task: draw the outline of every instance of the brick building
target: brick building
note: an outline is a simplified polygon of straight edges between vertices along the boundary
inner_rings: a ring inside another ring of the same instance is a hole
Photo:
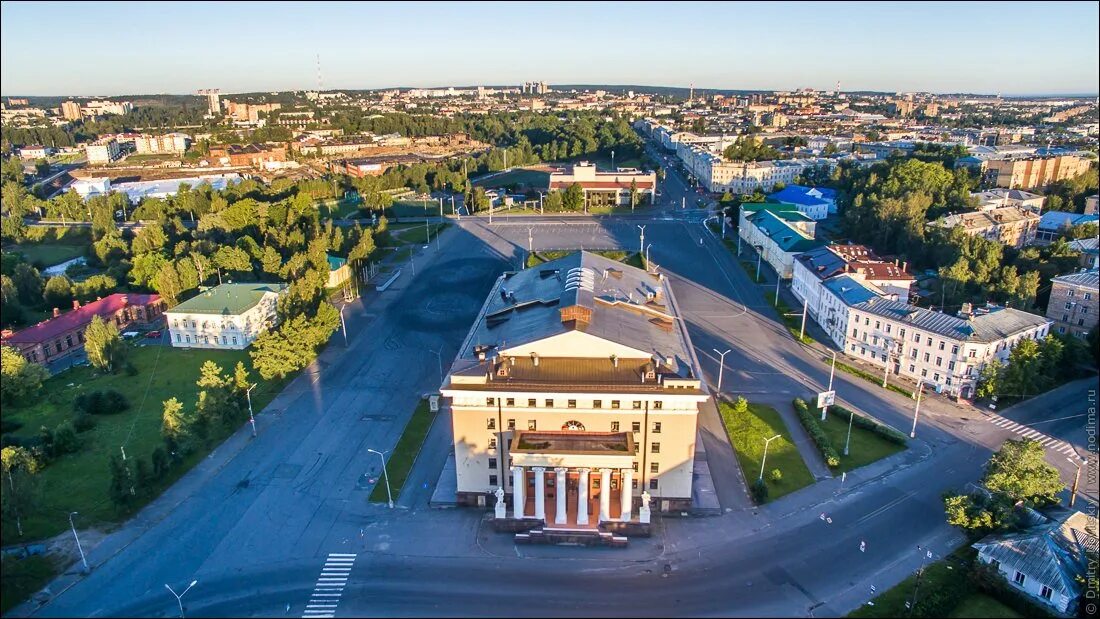
[[[229,145],[211,146],[209,153],[210,158],[216,160],[220,163],[238,166],[262,167],[265,162],[281,162],[286,161],[286,146],[281,144],[259,144],[237,145]]]
[[[46,364],[82,351],[84,347],[84,333],[94,316],[115,324],[121,331],[133,325],[152,325],[159,322],[165,309],[165,304],[157,294],[126,294],[116,293],[82,306],[75,300],[73,310],[63,314],[55,307],[54,317],[16,332],[4,331],[0,340],[3,345],[14,347],[29,361],[42,364]]]

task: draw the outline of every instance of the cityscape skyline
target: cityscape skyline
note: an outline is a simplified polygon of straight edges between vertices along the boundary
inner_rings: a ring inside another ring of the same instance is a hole
[[[119,46],[101,47],[94,40],[118,11],[128,11],[133,22],[191,23],[196,17],[194,5],[172,4],[115,6],[50,3],[72,18],[56,25],[67,45],[43,48],[31,44],[31,24],[45,18],[41,3],[2,4],[3,95],[28,96],[117,96],[131,94],[189,94],[209,86],[232,92],[303,90],[357,90],[512,84],[534,79],[556,84],[755,90],[833,89],[838,81],[844,91],[909,92],[1069,96],[1095,95],[1100,43],[1093,25],[1100,16],[1096,3],[1007,5],[994,16],[975,3],[946,3],[858,5],[847,3],[798,3],[783,5],[747,3],[677,5],[675,13],[646,4],[630,5],[601,3],[495,4],[489,9],[465,3],[426,3],[422,22],[411,23],[405,5],[321,3],[302,13],[287,4],[258,15],[246,4],[219,5],[218,19],[183,37],[179,46],[165,45],[161,29],[134,29]],[[658,27],[648,54],[636,44],[596,45],[608,20],[618,21],[617,32],[643,32]],[[999,47],[975,44],[975,22],[986,32],[1027,32],[1030,44]],[[330,24],[370,21],[367,35],[332,36]],[[822,36],[826,54],[804,54],[800,38]],[[501,34],[475,37],[475,46],[462,39],[491,21]],[[727,63],[683,63],[684,57],[729,59]],[[529,36],[534,23],[555,37]],[[395,62],[382,62],[393,48],[402,50]],[[745,24],[776,25],[785,36],[770,28],[749,28]],[[674,42],[681,34],[692,41],[688,48]],[[41,62],[58,67],[60,71],[41,72]],[[964,71],[944,73],[944,66],[966,67]],[[73,47],[90,52],[72,55]],[[502,46],[484,44],[495,38]]]

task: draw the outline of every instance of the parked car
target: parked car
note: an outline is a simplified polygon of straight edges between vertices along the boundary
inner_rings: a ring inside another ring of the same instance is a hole
[[[159,330],[154,330],[146,333],[144,338],[153,339],[160,338],[163,333]]]

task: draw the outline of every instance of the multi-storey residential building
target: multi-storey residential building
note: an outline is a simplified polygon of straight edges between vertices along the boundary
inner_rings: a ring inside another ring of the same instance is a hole
[[[204,89],[198,91],[198,95],[207,96],[208,114],[214,116],[220,115],[222,111],[222,107],[220,97],[221,94],[219,89]]]
[[[18,154],[21,159],[30,160],[42,159],[48,157],[52,150],[48,147],[40,145],[26,145],[19,149],[18,150]]]
[[[826,329],[837,346],[850,356],[883,368],[884,373],[904,376],[925,384],[939,392],[967,399],[973,397],[978,377],[984,365],[994,359],[1006,364],[1011,348],[1023,338],[1041,339],[1048,334],[1052,321],[1017,309],[988,306],[957,316],[915,307],[901,302],[881,298],[856,279],[844,276],[826,283],[825,294],[835,297],[822,305],[835,323]]]
[[[1055,155],[1053,156],[1031,156],[991,159],[984,161],[985,177],[986,181],[997,187],[1028,189],[1047,186],[1057,181],[1075,177],[1087,171],[1090,166],[1091,161],[1079,155]]]
[[[1064,237],[1072,237],[1074,229],[1081,226],[1100,222],[1100,216],[1093,214],[1079,214],[1061,211],[1049,211],[1042,215],[1037,227],[1034,243],[1038,245],[1046,245]]]
[[[281,103],[252,104],[246,103],[237,103],[226,99],[225,103],[227,115],[235,121],[245,123],[258,123],[261,113],[265,114],[281,109]]]
[[[74,300],[72,310],[62,314],[58,308],[53,308],[53,317],[17,332],[4,331],[0,339],[4,345],[13,347],[30,362],[45,364],[60,360],[83,351],[84,345],[84,333],[95,316],[114,324],[122,331],[133,325],[152,325],[158,322],[164,308],[164,303],[157,294],[115,294],[83,305]]]
[[[1036,212],[1016,206],[1007,206],[978,211],[949,214],[927,225],[949,228],[959,227],[969,235],[998,241],[1013,247],[1020,248],[1032,242],[1039,228],[1040,217]]]
[[[134,108],[131,102],[127,101],[123,101],[119,102],[106,100],[93,100],[83,105],[81,112],[82,116],[124,115],[132,112]]]
[[[118,141],[113,138],[107,138],[85,145],[86,158],[90,164],[104,164],[112,162],[119,158],[121,153]]]
[[[741,241],[755,248],[766,262],[783,278],[792,278],[795,256],[821,245],[815,238],[816,222],[798,211],[794,205],[779,203],[743,203],[740,208],[738,232]]]
[[[1084,214],[1100,214],[1100,196],[1096,195],[1086,197],[1085,201]]]
[[[987,191],[970,193],[971,198],[976,198],[979,202],[978,209],[983,210],[1004,207],[1016,207],[1034,212],[1041,213],[1045,200],[1044,196],[1017,189],[994,189]]]
[[[653,498],[655,510],[672,511],[690,506],[699,405],[710,398],[667,278],[586,252],[578,252],[524,271],[504,273],[495,283],[444,382],[441,393],[451,401],[458,503],[485,506],[499,489],[508,498],[513,518],[542,520],[547,528],[591,529],[619,522],[638,522],[635,509]]]
[[[220,163],[235,166],[242,166],[263,167],[265,163],[286,161],[286,148],[284,144],[260,144],[211,146],[209,152],[209,156]]]
[[[277,300],[288,288],[287,284],[237,283],[224,284],[202,291],[196,296],[177,305],[165,313],[170,331],[170,340],[173,347],[198,348],[245,349],[263,332],[276,324],[276,312]]]
[[[652,201],[656,183],[656,174],[652,172],[643,172],[630,168],[621,168],[611,171],[598,171],[594,164],[582,161],[568,168],[552,171],[549,178],[548,190],[564,191],[574,184],[578,184],[584,191],[585,207],[641,205]]]
[[[75,101],[65,101],[61,103],[60,109],[63,118],[71,121],[76,120],[80,120],[82,116],[81,108],[80,104]]]
[[[190,137],[183,133],[176,132],[157,136],[145,134],[141,134],[135,138],[135,149],[138,154],[182,154],[186,152],[190,141]]]
[[[834,297],[844,298],[845,288],[857,289],[856,295],[866,291],[882,298],[908,303],[910,290],[916,279],[907,271],[907,264],[884,260],[864,245],[845,244],[820,247],[795,256],[793,264],[792,293],[805,304],[808,316],[828,331],[838,327],[841,334],[845,329],[838,323],[837,306],[825,307]],[[844,278],[842,283],[832,287],[832,295],[825,294],[825,286],[837,278]],[[849,279],[861,283],[863,287],[857,287],[847,284]]]
[[[1100,297],[1100,271],[1095,268],[1089,270],[1052,278],[1052,286],[1046,316],[1054,322],[1054,328],[1060,333],[1084,337],[1097,326],[1100,315],[1097,302]]]

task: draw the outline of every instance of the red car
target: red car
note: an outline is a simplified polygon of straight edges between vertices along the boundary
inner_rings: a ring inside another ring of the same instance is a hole
[[[163,333],[159,330],[155,330],[146,333],[144,337],[149,339],[153,339],[160,338]]]

